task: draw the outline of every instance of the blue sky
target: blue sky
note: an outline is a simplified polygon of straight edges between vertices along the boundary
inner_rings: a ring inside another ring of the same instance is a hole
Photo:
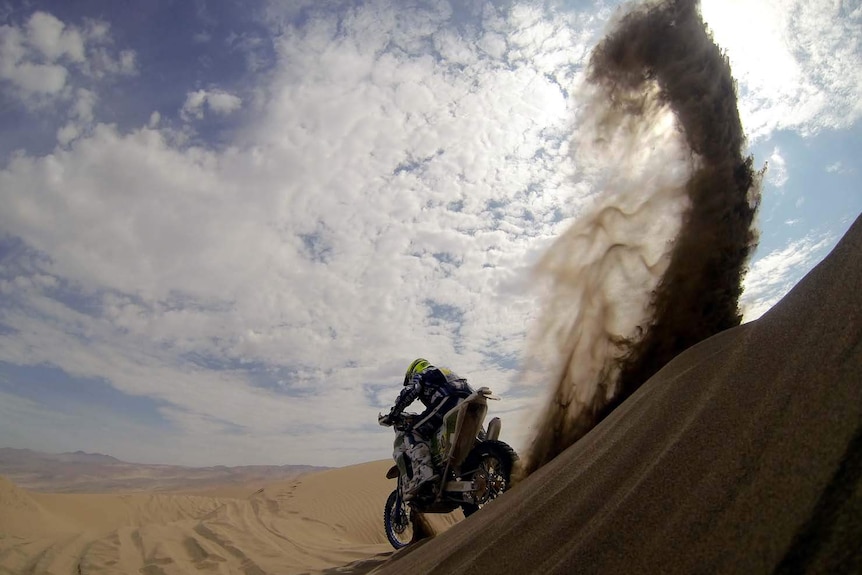
[[[489,385],[505,399],[493,407],[504,419],[504,436],[518,447],[528,435],[531,411],[543,401],[542,385],[521,383],[527,334],[540,310],[529,270],[600,192],[590,186],[575,158],[577,91],[585,61],[616,11],[615,2],[205,2],[92,2],[0,2],[0,380],[0,445],[49,451],[95,450],[133,461],[195,465],[282,464],[341,465],[389,457],[392,437],[375,422],[397,395],[404,367],[417,355],[451,366],[478,385]],[[827,253],[862,210],[858,160],[862,149],[862,9],[858,2],[705,0],[702,13],[731,62],[739,86],[741,115],[757,167],[769,163],[759,218],[761,241],[746,281],[743,304],[748,321],[764,313]]]

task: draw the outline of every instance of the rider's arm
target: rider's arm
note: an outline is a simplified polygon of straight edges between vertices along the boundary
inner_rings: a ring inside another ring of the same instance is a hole
[[[417,399],[421,390],[422,383],[420,374],[416,374],[410,383],[402,389],[389,415],[394,418],[402,413],[411,403]]]

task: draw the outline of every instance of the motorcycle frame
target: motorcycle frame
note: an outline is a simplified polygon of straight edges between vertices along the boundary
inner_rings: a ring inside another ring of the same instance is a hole
[[[482,387],[468,397],[444,416],[444,421],[440,431],[437,435],[439,441],[443,440],[444,450],[447,442],[452,442],[445,457],[443,471],[443,484],[437,495],[438,502],[444,492],[449,491],[455,491],[472,490],[472,482],[445,482],[451,468],[458,470],[475,444],[479,431],[483,429],[484,420],[487,413],[487,398],[493,397],[489,388]],[[454,419],[454,429],[452,433],[447,433],[452,419]],[[454,489],[446,489],[450,483]],[[466,485],[454,485],[463,483]]]
[[[457,476],[460,472],[460,467],[476,444],[479,432],[484,430],[484,420],[487,414],[487,400],[499,400],[488,387],[481,387],[444,415],[443,424],[429,443],[435,464],[443,470],[437,495],[431,507],[441,503],[441,499],[448,494],[451,501],[457,493],[461,503],[472,503],[467,494],[474,490],[472,481],[448,480],[449,471],[454,469]],[[403,497],[401,476],[407,473],[407,463],[405,455],[402,451],[396,458],[396,465],[389,470],[386,477],[397,479],[398,495]],[[489,423],[485,439],[496,440],[499,436],[501,425],[499,418],[495,417]],[[397,432],[394,444],[395,448],[403,444],[403,432]]]

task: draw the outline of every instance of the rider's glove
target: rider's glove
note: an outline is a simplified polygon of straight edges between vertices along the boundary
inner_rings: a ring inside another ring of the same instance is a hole
[[[379,425],[388,427],[393,425],[393,420],[390,413],[385,415],[382,415],[378,417],[378,421]]]

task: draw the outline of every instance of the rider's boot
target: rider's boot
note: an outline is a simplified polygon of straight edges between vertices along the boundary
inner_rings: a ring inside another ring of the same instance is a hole
[[[408,484],[404,497],[404,501],[410,501],[418,494],[423,485],[430,484],[441,478],[434,468],[430,451],[426,443],[418,443],[408,448],[407,452],[412,466],[413,476]]]

